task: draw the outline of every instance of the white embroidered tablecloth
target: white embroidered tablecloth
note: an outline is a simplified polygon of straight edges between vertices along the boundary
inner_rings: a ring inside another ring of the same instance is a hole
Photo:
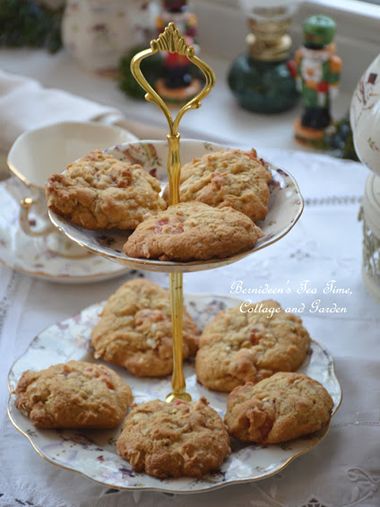
[[[333,420],[330,432],[322,443],[310,453],[298,459],[273,478],[248,485],[236,486],[201,495],[181,496],[153,493],[127,493],[105,488],[74,473],[61,470],[39,458],[27,441],[12,428],[6,417],[6,375],[13,360],[22,353],[35,334],[48,325],[74,314],[82,308],[105,298],[120,284],[121,280],[81,286],[66,286],[29,279],[4,267],[0,269],[0,373],[1,377],[0,506],[69,507],[120,507],[137,505],[143,507],[343,507],[351,506],[375,507],[380,505],[380,304],[367,295],[361,280],[361,225],[356,218],[367,172],[360,164],[335,160],[322,155],[266,150],[263,155],[292,172],[298,180],[306,201],[305,211],[299,223],[288,236],[276,244],[234,265],[214,271],[185,275],[185,290],[189,292],[210,292],[256,300],[268,298],[268,292],[288,288],[287,293],[272,296],[288,307],[297,307],[312,336],[329,349],[335,359],[337,374],[344,391],[343,404]],[[167,276],[145,274],[155,280],[167,285]],[[242,287],[261,293],[249,296],[242,294]],[[335,313],[321,313],[323,309],[335,309]]]

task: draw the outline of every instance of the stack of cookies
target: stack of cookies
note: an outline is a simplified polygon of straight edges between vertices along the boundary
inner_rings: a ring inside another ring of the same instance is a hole
[[[310,345],[309,334],[298,317],[286,312],[274,301],[265,301],[258,305],[261,311],[242,313],[239,306],[224,310],[214,317],[201,332],[188,313],[184,313],[184,359],[195,359],[195,368],[198,381],[209,389],[228,393],[224,421],[203,397],[195,402],[176,401],[169,403],[156,400],[134,405],[131,389],[110,367],[93,362],[75,361],[55,365],[39,372],[26,371],[16,387],[16,407],[39,428],[107,429],[122,426],[115,446],[119,455],[130,462],[134,469],[159,478],[188,476],[198,478],[219,469],[231,452],[231,438],[264,445],[280,443],[320,430],[329,423],[334,402],[325,388],[316,381],[296,371],[306,359]],[[172,372],[172,331],[168,291],[146,280],[137,279],[125,283],[108,299],[92,332],[91,343],[94,358],[126,369],[130,374],[141,377],[164,377]]]
[[[264,161],[258,158],[256,152],[235,149],[209,153],[184,165],[181,170],[180,193],[180,204],[168,206],[168,189],[162,189],[158,180],[138,164],[119,160],[111,155],[100,151],[93,152],[69,165],[63,174],[54,174],[50,178],[46,189],[48,208],[73,224],[90,230],[116,229],[126,231],[130,234],[123,248],[125,254],[130,257],[183,262],[230,257],[252,248],[263,234],[257,223],[266,218],[269,207],[271,174]]]

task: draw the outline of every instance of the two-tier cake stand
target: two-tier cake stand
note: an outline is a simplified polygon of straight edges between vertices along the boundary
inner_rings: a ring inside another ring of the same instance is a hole
[[[265,247],[281,238],[293,227],[303,211],[303,200],[295,180],[283,170],[271,168],[274,175],[274,183],[271,202],[271,210],[263,226],[264,236],[253,249],[225,259],[216,259],[208,261],[182,262],[174,262],[133,258],[127,256],[122,253],[121,244],[126,241],[125,235],[106,232],[102,235],[73,226],[51,211],[49,213],[51,221],[64,233],[78,244],[93,252],[134,268],[170,273],[170,288],[173,336],[173,366],[172,391],[167,397],[167,402],[177,398],[191,400],[190,396],[186,391],[186,386],[183,370],[183,344],[182,329],[183,307],[183,272],[205,270],[223,266],[237,261],[243,257]],[[181,165],[181,148],[179,126],[181,120],[187,111],[199,108],[203,99],[209,94],[215,83],[215,77],[211,68],[195,54],[194,48],[188,45],[174,24],[170,23],[159,37],[151,42],[150,48],[136,54],[131,63],[131,70],[135,78],[146,92],[145,99],[156,104],[162,111],[167,121],[169,129],[167,136],[167,173],[169,188],[169,206],[179,202],[179,192]],[[185,56],[204,73],[205,85],[198,95],[193,98],[180,109],[174,119],[169,108],[144,77],[140,67],[142,61],[160,51],[175,53]],[[212,149],[211,143],[203,142],[203,150]],[[143,141],[130,145],[140,144],[148,147],[152,142]],[[117,149],[120,153],[125,151],[127,144]],[[192,155],[199,156],[199,150]]]
[[[227,485],[254,481],[269,477],[281,470],[296,457],[312,449],[326,434],[327,428],[317,434],[282,445],[269,447],[251,446],[236,447],[219,472],[200,479],[183,478],[162,480],[134,472],[130,464],[117,455],[114,443],[118,431],[83,434],[67,431],[41,431],[33,427],[32,423],[18,411],[15,402],[14,389],[23,371],[73,359],[80,360],[88,358],[88,342],[102,304],[84,309],[79,315],[53,326],[37,335],[25,353],[13,364],[9,376],[10,398],[8,408],[9,417],[16,428],[26,436],[39,454],[56,465],[78,472],[109,487],[132,490],[145,490],[175,493],[205,492]],[[294,226],[303,211],[303,200],[295,180],[287,172],[268,164],[272,177],[269,211],[265,220],[259,224],[264,234],[254,248],[229,258],[204,261],[178,262],[133,258],[126,256],[121,249],[127,238],[123,231],[89,231],[73,225],[49,210],[49,216],[54,225],[78,244],[90,251],[133,268],[169,273],[173,337],[173,372],[171,388],[166,380],[141,379],[120,371],[130,385],[138,402],[165,397],[168,402],[178,399],[191,400],[190,390],[195,398],[205,394],[211,405],[222,415],[225,409],[225,397],[199,386],[191,368],[187,367],[187,392],[183,364],[183,273],[212,269],[230,264],[279,240]],[[169,24],[163,33],[151,43],[150,48],[135,55],[131,65],[133,75],[146,92],[146,99],[158,105],[166,117],[169,129],[166,141],[141,141],[110,147],[106,151],[117,158],[140,163],[147,171],[154,171],[162,182],[168,181],[170,205],[178,203],[181,164],[209,152],[228,148],[208,142],[187,139],[180,141],[179,124],[186,111],[198,108],[214,85],[214,74],[208,65],[197,57],[193,47],[189,46],[173,24]],[[202,71],[205,77],[205,86],[197,96],[181,108],[174,119],[168,107],[146,80],[140,69],[140,62],[159,51],[178,53],[186,57]],[[335,376],[331,356],[316,342],[312,341],[312,353],[303,366],[302,371],[323,383],[333,397],[335,413],[341,399],[340,386]],[[220,308],[237,305],[237,301],[221,296],[200,295],[196,296],[187,295],[188,310],[201,325]]]

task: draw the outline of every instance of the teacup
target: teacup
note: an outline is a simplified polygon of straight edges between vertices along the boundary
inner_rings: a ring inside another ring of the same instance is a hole
[[[45,186],[50,175],[56,172],[62,172],[66,165],[96,148],[100,149],[125,142],[136,141],[135,136],[116,126],[90,122],[63,122],[25,132],[16,139],[8,155],[7,162],[10,170],[29,190],[29,194],[20,200],[20,208],[19,221],[21,229],[27,234],[34,237],[48,236],[47,241],[49,250],[66,257],[80,257],[88,255],[84,249],[76,245],[53,226],[48,218],[45,194]]]

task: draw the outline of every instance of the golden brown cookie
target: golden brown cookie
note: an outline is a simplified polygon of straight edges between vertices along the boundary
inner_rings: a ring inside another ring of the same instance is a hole
[[[166,376],[172,372],[172,329],[169,291],[147,280],[135,279],[124,284],[109,298],[103,310],[99,321],[92,333],[91,343],[95,351],[95,357],[100,358],[126,368],[133,374],[137,376],[156,377]],[[185,310],[183,322],[184,358],[194,355],[197,349],[199,333],[196,324]]]
[[[228,392],[240,385],[250,382],[255,383],[279,371],[294,371],[298,369],[306,358],[310,344],[310,338],[307,330],[303,327],[301,319],[290,313],[285,312],[277,302],[268,300],[250,306],[254,311],[241,311],[240,305],[220,312],[205,328],[201,336],[199,349],[196,358],[196,370],[198,381],[205,386],[216,391]],[[243,306],[242,310],[249,310]]]
[[[229,206],[243,213],[254,221],[263,220],[267,216],[270,195],[269,184],[272,178],[271,174],[262,160],[258,158],[255,151],[245,151],[234,149],[208,153],[184,165],[181,170],[180,197],[180,202],[199,201],[214,207],[222,207]],[[167,188],[165,193],[167,197]]]
[[[301,373],[280,372],[254,385],[250,383],[236,388],[229,394],[225,419],[230,434],[241,440],[265,444],[273,444],[288,441],[320,430],[329,422],[333,405],[333,401],[329,393],[320,383]]]
[[[123,248],[125,253],[130,257],[178,261],[207,260],[215,258],[225,258],[252,248],[262,235],[262,231],[245,215],[231,208],[213,208],[203,203],[197,202],[189,202],[175,205],[144,220],[129,237]]]
[[[196,402],[175,401],[171,403],[155,400],[144,403],[133,408],[125,420],[124,428],[117,442],[117,450],[120,456],[127,460],[137,472],[143,472],[159,478],[174,477],[194,477],[199,478],[210,472],[217,471],[230,452],[229,436],[222,420],[215,410],[209,407],[206,400],[203,398]]]
[[[105,429],[117,427],[124,418],[128,407],[132,402],[133,397],[130,389],[115,372],[105,366],[81,361],[72,361],[65,363],[57,364],[40,371],[33,371],[29,370],[23,373],[16,388],[16,405],[19,410],[32,421],[35,426],[42,428],[98,428]]]
[[[140,165],[118,160],[112,155],[96,150],[69,165],[63,174],[53,174],[49,179],[46,189],[47,201],[49,209],[76,225],[89,229],[134,229],[140,223],[147,212],[165,209],[167,203],[159,196],[160,186],[158,180],[146,172]]]

